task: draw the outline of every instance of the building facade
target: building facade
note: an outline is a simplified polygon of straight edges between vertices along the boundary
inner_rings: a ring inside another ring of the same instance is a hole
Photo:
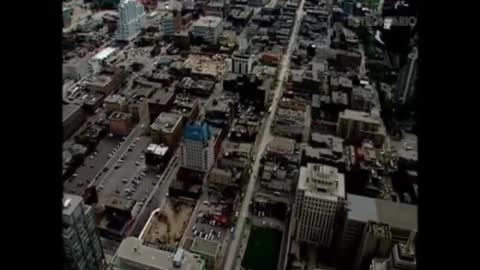
[[[184,132],[182,150],[182,167],[203,172],[208,172],[212,166],[214,161],[214,142],[209,125],[205,122],[197,123],[193,122],[186,125]]]
[[[386,131],[378,111],[373,110],[369,113],[347,109],[339,113],[337,128],[337,134],[349,143],[356,144],[360,144],[363,140],[368,139],[373,141],[375,147],[381,147],[386,137]]]
[[[394,96],[397,101],[403,104],[411,100],[414,95],[415,91],[415,86],[417,74],[418,57],[418,53],[417,48],[414,48],[412,52],[408,56],[408,60],[406,65],[401,69],[396,86],[395,94]]]
[[[206,16],[200,18],[193,23],[192,33],[193,37],[202,39],[205,42],[211,44],[217,44],[220,35],[223,31],[223,23],[222,18],[213,16]]]
[[[145,27],[146,23],[146,17],[144,8],[142,4],[134,0],[121,0],[118,6],[118,13],[119,15],[117,31],[116,35],[116,39],[122,41],[129,41],[136,37],[140,33],[141,29]]]
[[[96,230],[94,209],[88,205],[84,205],[82,197],[70,194],[64,194],[63,205],[63,233],[62,233],[64,245],[64,269],[69,270],[98,270],[102,269],[105,262],[103,250],[101,246],[100,240]]]
[[[254,60],[252,55],[242,52],[238,52],[234,54],[233,53],[232,62],[232,72],[238,74],[248,74],[252,71],[253,61]]]
[[[346,196],[344,175],[338,172],[336,168],[327,165],[310,163],[305,166],[301,166],[295,201],[295,214],[297,219],[296,234],[296,239],[301,242],[323,247],[328,248],[330,247],[334,238],[334,228],[343,211]]]
[[[120,136],[127,136],[130,132],[133,126],[132,125],[132,116],[130,113],[126,113],[117,111],[108,116],[110,132],[115,135]]]

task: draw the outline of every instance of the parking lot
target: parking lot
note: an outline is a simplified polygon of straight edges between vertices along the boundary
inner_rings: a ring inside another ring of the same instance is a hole
[[[99,197],[108,197],[114,195],[121,196],[130,199],[141,201],[145,200],[159,179],[160,172],[148,169],[145,165],[143,151],[147,147],[151,140],[148,136],[141,136],[134,139],[132,143],[121,156],[119,160],[115,163],[112,171],[103,182],[98,184],[97,189],[99,192]]]
[[[96,148],[95,152],[85,158],[84,164],[79,167],[76,171],[71,178],[64,182],[64,187],[65,191],[71,193],[81,195],[86,187],[95,176],[102,170],[104,166],[110,158],[109,154],[113,152],[113,151],[121,142],[121,138],[111,138],[107,137],[100,141]]]

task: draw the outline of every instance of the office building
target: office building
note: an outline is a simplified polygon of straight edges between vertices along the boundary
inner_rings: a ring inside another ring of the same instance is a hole
[[[356,256],[353,269],[358,270],[363,269],[367,266],[365,264],[370,262],[374,258],[387,258],[389,255],[392,248],[392,237],[389,225],[385,224],[377,223],[369,221],[365,227],[360,243],[359,249]]]
[[[150,127],[150,133],[153,143],[159,144],[163,143],[175,150],[182,136],[182,128],[183,126],[182,121],[183,117],[181,115],[174,113],[162,112],[155,120]]]
[[[407,242],[412,232],[417,230],[417,207],[414,205],[356,195],[347,193],[348,207],[348,216],[345,222],[342,242],[341,246],[342,262],[353,262],[362,249],[360,247],[364,246],[363,242],[365,241],[368,230],[369,223],[384,224],[388,225],[392,245],[399,243]],[[353,269],[353,264],[351,265],[345,265],[345,267]]]
[[[369,270],[416,270],[416,257],[414,245],[413,240],[415,236],[415,232],[412,232],[411,236],[406,243],[402,243],[396,244],[393,248],[389,257],[387,258],[374,258],[371,262]]]
[[[344,204],[346,197],[344,175],[338,172],[336,168],[327,165],[310,163],[305,166],[301,166],[300,173],[295,200],[295,215],[297,219],[296,234],[296,239],[301,242],[330,249],[334,237],[335,225],[338,223],[344,208]]]
[[[407,64],[401,69],[396,86],[394,97],[399,103],[404,104],[412,100],[415,93],[415,87],[417,75],[418,55],[417,47],[411,52],[408,56]]]
[[[147,245],[141,240],[133,237],[128,237],[122,241],[112,261],[112,270],[169,270],[173,269],[184,270],[205,270],[205,261],[198,255],[193,254],[180,248],[174,253],[154,248]]]
[[[211,44],[217,44],[220,35],[223,31],[223,23],[222,18],[213,16],[206,16],[200,18],[193,23],[192,34],[194,38],[200,39],[205,42]]]
[[[129,41],[136,37],[141,31],[141,29],[145,27],[146,23],[145,13],[144,8],[142,4],[134,0],[121,0],[118,6],[118,12],[119,16],[116,37],[117,40],[124,41]]]
[[[371,113],[346,109],[342,112],[339,113],[337,128],[337,134],[341,137],[348,143],[355,144],[359,144],[366,139],[372,140],[375,147],[381,147],[386,137],[386,131],[381,118],[379,111],[374,109],[370,112]]]
[[[65,140],[71,136],[74,133],[85,123],[86,119],[86,115],[80,105],[67,104],[62,106],[63,139]]]
[[[183,25],[182,20],[181,13],[182,7],[182,3],[172,0],[168,0],[170,1],[160,2],[158,5],[157,9],[160,13],[161,18],[160,21],[162,31],[164,36],[168,37],[172,37],[178,31],[182,30]]]
[[[203,172],[208,172],[212,166],[214,161],[214,139],[212,135],[211,129],[206,122],[192,122],[185,125],[182,149],[182,167]]]
[[[252,70],[253,61],[254,59],[252,55],[245,52],[237,52],[233,54],[232,59],[232,72],[238,74],[249,74]]]
[[[70,194],[64,194],[63,203],[63,231],[62,233],[64,245],[64,265],[63,269],[68,270],[102,270],[105,262],[104,256],[99,237],[96,230],[94,210],[92,207],[84,204],[82,197]]]

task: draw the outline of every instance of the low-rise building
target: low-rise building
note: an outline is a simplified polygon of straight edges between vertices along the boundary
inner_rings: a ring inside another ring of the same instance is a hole
[[[212,168],[208,177],[208,183],[213,185],[230,186],[237,186],[237,185],[234,180],[234,176],[231,171],[227,169],[213,168]]]
[[[173,103],[173,108],[169,111],[182,115],[184,120],[183,124],[185,125],[188,121],[192,121],[197,119],[198,116],[200,111],[199,106],[199,99],[196,97],[191,96],[187,95],[177,95]]]
[[[153,143],[148,145],[148,146],[145,150],[145,161],[148,166],[159,167],[164,167],[167,163],[168,162],[171,151],[169,151],[169,147],[167,145],[161,144],[153,144]]]
[[[349,143],[355,144],[359,144],[366,139],[373,141],[375,147],[381,147],[385,139],[386,131],[378,111],[377,110],[373,110],[369,113],[347,109],[342,112],[340,112],[338,120],[337,134]]]
[[[169,91],[165,89],[158,89],[147,101],[150,120],[153,121],[160,115],[160,113],[169,111],[171,109],[175,99],[175,94],[173,91]]]
[[[215,98],[207,105],[205,116],[206,120],[210,125],[218,127],[229,127],[233,119],[234,115],[234,111],[233,100],[229,99]]]
[[[124,112],[128,111],[128,106],[126,97],[120,94],[115,94],[107,96],[104,100],[104,108],[106,113],[110,113],[114,111],[122,111]]]
[[[132,128],[132,115],[129,113],[114,111],[114,112],[110,114],[108,118],[110,131],[113,134],[119,136],[127,136],[130,132]]]
[[[129,237],[123,240],[112,260],[112,270],[143,270],[147,269],[156,270],[169,270],[173,269],[184,270],[205,270],[205,260],[201,258],[201,256],[193,254],[180,248],[174,253],[158,249],[145,245],[143,241],[137,238]]]
[[[199,255],[205,260],[206,264],[206,269],[212,270],[216,269],[216,265],[218,261],[221,245],[219,242],[215,241],[207,240],[197,237],[195,237],[189,246],[190,241],[186,241],[188,246],[184,246],[184,248],[195,254]]]
[[[150,127],[150,134],[152,138],[152,142],[158,144],[164,143],[172,149],[176,149],[177,146],[182,136],[183,123],[181,114],[162,112],[155,120]]]

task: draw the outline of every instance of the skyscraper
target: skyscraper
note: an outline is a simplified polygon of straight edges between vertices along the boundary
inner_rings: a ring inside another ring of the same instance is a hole
[[[91,206],[84,205],[82,197],[70,194],[64,194],[63,205],[63,228],[64,254],[65,258],[64,267],[65,270],[98,270],[103,269],[104,260],[104,256],[99,237],[96,230],[94,210]]]
[[[409,101],[414,96],[415,90],[415,86],[417,74],[418,52],[415,46],[412,51],[408,56],[407,63],[401,70],[398,79],[394,96],[397,101],[403,104]]]
[[[254,60],[252,55],[247,52],[243,51],[238,51],[233,54],[232,59],[232,72],[238,74],[248,74],[251,72],[253,63]]]
[[[116,35],[116,39],[122,41],[129,41],[136,37],[140,33],[141,29],[145,27],[146,24],[145,13],[143,5],[138,2],[134,0],[121,0],[118,6],[118,11],[119,15],[117,32]]]
[[[182,148],[182,167],[203,172],[208,172],[212,166],[214,161],[214,140],[209,125],[205,122],[193,122],[186,125],[184,132]]]
[[[296,238],[298,241],[327,248],[330,248],[334,237],[335,225],[340,217],[344,207],[345,197],[345,184],[344,175],[338,172],[337,168],[321,164],[308,163],[306,167],[301,166],[295,201],[297,223],[296,230]]]

